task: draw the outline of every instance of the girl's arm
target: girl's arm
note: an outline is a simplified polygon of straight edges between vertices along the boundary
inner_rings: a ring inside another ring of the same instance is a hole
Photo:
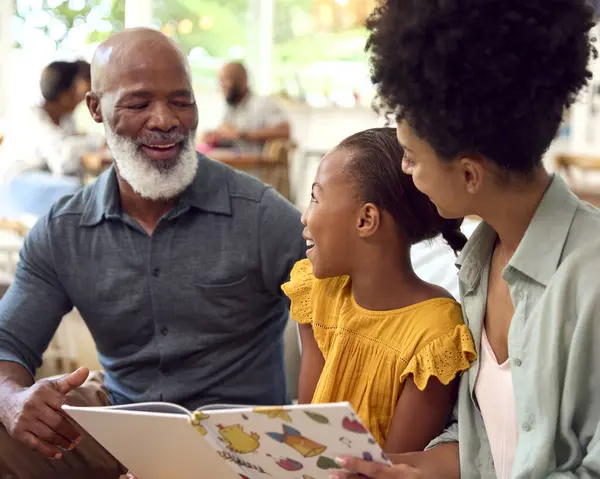
[[[302,344],[302,355],[299,384],[299,404],[307,404],[311,403],[318,382],[325,363],[324,358],[316,342],[311,324],[299,324],[300,335]]]
[[[422,392],[417,388],[411,375],[406,380],[395,410],[385,446],[384,451],[389,454],[395,454],[416,451],[422,451],[430,442],[442,432],[447,423],[457,396],[458,379],[453,380],[448,386],[443,385],[436,377],[430,377],[426,387]]]

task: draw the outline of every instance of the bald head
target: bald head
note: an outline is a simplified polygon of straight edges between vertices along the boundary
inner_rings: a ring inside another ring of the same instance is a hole
[[[222,92],[227,102],[228,103],[233,106],[239,104],[248,92],[248,77],[246,68],[241,62],[232,62],[224,65],[220,72],[219,78]]]
[[[174,42],[159,31],[146,28],[134,28],[125,30],[112,36],[99,46],[94,55],[91,68],[92,86],[92,91],[99,95],[118,88],[119,81],[124,72],[136,68],[140,68],[157,63],[157,61],[168,61],[190,78],[189,68],[186,58]]]
[[[231,62],[224,65],[222,70],[222,74],[230,77],[234,80],[247,82],[247,71],[245,67],[242,63],[238,62]]]

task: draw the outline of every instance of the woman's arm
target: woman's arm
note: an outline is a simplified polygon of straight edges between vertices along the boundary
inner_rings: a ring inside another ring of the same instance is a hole
[[[300,335],[302,344],[302,357],[299,384],[299,404],[307,404],[311,403],[318,382],[325,363],[324,358],[316,342],[311,324],[299,324]]]
[[[457,394],[458,378],[446,386],[433,376],[429,378],[426,388],[422,392],[417,388],[411,375],[406,380],[396,407],[384,449],[385,453],[394,454],[416,451],[422,451],[430,442],[442,432],[449,419]]]

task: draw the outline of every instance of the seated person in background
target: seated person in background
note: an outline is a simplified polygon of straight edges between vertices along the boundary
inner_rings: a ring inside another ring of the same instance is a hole
[[[304,256],[300,213],[271,188],[242,173],[198,155],[193,148],[198,115],[185,56],[162,34],[152,30],[134,29],[113,36],[97,49],[92,68],[93,88],[86,98],[93,119],[104,124],[107,142],[116,163],[93,184],[60,201],[34,227],[25,242],[13,284],[0,303],[0,433],[0,478],[11,473],[19,477],[74,477],[119,477],[120,465],[88,436],[80,437],[60,413],[60,406],[66,400],[85,405],[123,404],[150,401],[170,401],[191,409],[207,404],[222,403],[267,405],[287,403],[282,336],[288,317],[289,302],[279,287],[287,280],[294,263]],[[32,381],[43,354],[61,319],[75,305],[93,335],[105,376],[94,375],[81,387],[88,374],[83,369],[57,380]]]
[[[220,73],[220,86],[228,106],[222,125],[214,131],[205,134],[205,141],[209,144],[215,146],[223,146],[239,148],[244,151],[260,152],[267,141],[278,139],[289,139],[291,135],[289,122],[283,110],[272,97],[254,95],[249,89],[247,71],[241,63],[233,62],[224,66]]]
[[[416,189],[410,177],[401,171],[403,152],[391,127],[364,131],[348,138],[323,158],[317,172],[309,206],[302,218],[305,238],[310,248],[305,259],[294,266],[290,281],[282,287],[291,300],[293,318],[299,322],[303,349],[300,383],[300,401],[318,403],[349,401],[384,450],[393,453],[421,450],[442,431],[448,420],[456,397],[457,375],[469,368],[476,355],[470,333],[462,318],[461,307],[446,290],[420,279],[412,268],[410,250],[412,245],[442,235],[456,252],[464,246],[466,238],[460,230],[461,220],[444,220],[426,196]]]
[[[90,89],[90,64],[84,61],[70,62],[52,62],[43,70],[40,80],[40,86],[43,99],[41,104],[32,107],[20,117],[10,122],[0,149],[0,178],[9,181],[21,173],[47,171],[57,176],[76,175],[80,172],[81,158],[85,153],[97,151],[104,145],[104,139],[97,135],[77,135],[72,114]]]

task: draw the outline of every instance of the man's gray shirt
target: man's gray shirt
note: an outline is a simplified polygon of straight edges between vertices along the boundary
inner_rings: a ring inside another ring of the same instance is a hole
[[[279,194],[256,179],[201,156],[194,183],[186,189],[175,207],[161,219],[151,237],[121,209],[116,173],[111,167],[93,184],[59,202],[32,229],[21,252],[15,280],[0,303],[0,360],[17,362],[34,373],[64,314],[76,306],[92,333],[106,377],[105,382],[115,404],[149,401],[171,401],[192,409],[210,403],[279,404],[287,402],[282,336],[288,316],[288,303],[280,289],[295,262],[304,256],[305,249],[299,212]]]

